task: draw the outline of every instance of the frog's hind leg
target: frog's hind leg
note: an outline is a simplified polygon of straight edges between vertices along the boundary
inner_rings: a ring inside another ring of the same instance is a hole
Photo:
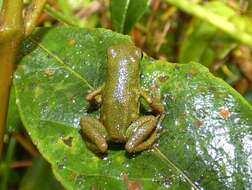
[[[108,135],[106,129],[100,121],[94,118],[90,117],[85,117],[81,118],[81,127],[83,135],[87,138],[86,143],[88,147],[88,148],[95,152],[99,152],[103,153],[107,151],[108,146],[107,143],[107,139]]]
[[[151,115],[149,116],[142,116],[131,124],[129,128],[127,130],[127,136],[128,140],[125,146],[125,148],[129,153],[142,151],[151,147],[155,141],[157,137],[157,124],[158,118]]]

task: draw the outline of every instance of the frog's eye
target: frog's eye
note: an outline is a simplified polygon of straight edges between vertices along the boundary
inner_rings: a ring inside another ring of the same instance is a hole
[[[139,48],[135,48],[134,51],[134,55],[137,59],[141,58],[142,60],[143,53],[142,55],[142,50]]]
[[[115,49],[111,48],[110,47],[109,52],[111,57],[114,58],[117,56],[117,51]]]
[[[141,52],[141,61],[143,59],[144,55],[142,51]]]

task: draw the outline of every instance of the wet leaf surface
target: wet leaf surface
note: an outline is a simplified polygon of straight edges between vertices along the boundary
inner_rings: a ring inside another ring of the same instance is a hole
[[[130,40],[128,36],[120,35],[104,29],[53,28],[49,29],[44,28],[39,30],[24,42],[20,57],[20,63],[16,73],[14,82],[18,108],[22,121],[31,137],[41,153],[51,164],[57,179],[68,189],[132,189],[136,188],[145,190],[158,189],[251,189],[252,180],[252,108],[242,97],[223,81],[210,74],[206,68],[197,63],[185,64],[174,64],[160,61],[156,61],[146,57],[142,62],[142,86],[152,94],[160,95],[166,107],[166,115],[161,125],[160,137],[154,149],[142,152],[135,155],[129,155],[120,147],[110,147],[107,155],[99,157],[88,150],[79,131],[79,123],[81,116],[89,114],[97,115],[97,112],[88,113],[88,104],[83,97],[91,90],[103,83],[106,66],[106,50],[113,44],[122,43]]]

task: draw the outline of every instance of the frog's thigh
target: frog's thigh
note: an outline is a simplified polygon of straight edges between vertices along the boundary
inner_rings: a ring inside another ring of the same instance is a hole
[[[90,117],[84,117],[82,118],[81,119],[81,126],[82,132],[87,139],[87,144],[90,149],[94,150],[95,148],[99,150],[101,153],[106,152],[108,146],[106,140],[108,135],[106,129],[100,121],[94,118]]]
[[[125,149],[129,152],[136,152],[141,151],[148,148],[153,144],[156,139],[156,132],[157,118],[151,115],[149,116],[143,116],[134,121],[127,130],[127,136],[128,140],[125,146]]]

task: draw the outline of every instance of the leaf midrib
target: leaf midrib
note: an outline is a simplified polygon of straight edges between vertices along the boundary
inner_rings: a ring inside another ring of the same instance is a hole
[[[34,43],[36,44],[44,51],[50,56],[56,60],[56,61],[62,65],[63,65],[63,68],[72,74],[77,78],[86,84],[89,88],[93,90],[94,88],[86,79],[77,72],[75,71],[64,62],[61,58],[54,54],[48,49],[40,43],[36,41],[36,40],[31,37],[29,39]]]

